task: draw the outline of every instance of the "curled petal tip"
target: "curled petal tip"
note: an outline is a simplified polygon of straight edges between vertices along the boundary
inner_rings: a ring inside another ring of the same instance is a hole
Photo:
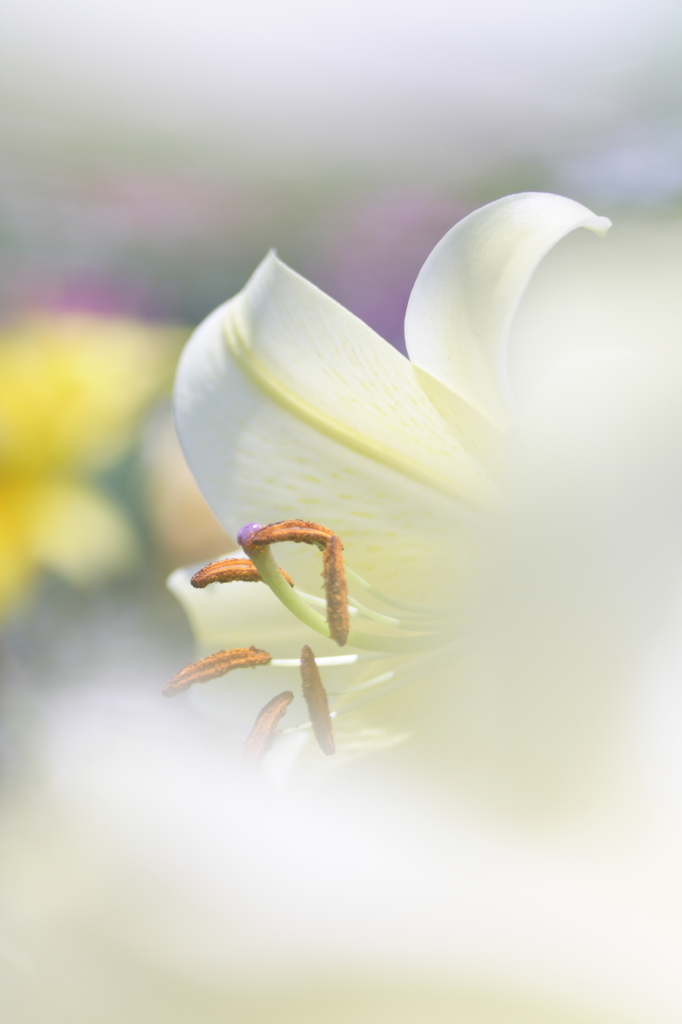
[[[612,222],[609,218],[602,216],[595,216],[594,221],[588,225],[594,233],[602,237],[606,235],[609,230],[612,226]]]

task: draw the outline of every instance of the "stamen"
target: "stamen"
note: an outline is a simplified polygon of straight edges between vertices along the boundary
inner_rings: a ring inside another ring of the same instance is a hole
[[[330,529],[313,522],[293,519],[262,526],[258,524],[250,524],[239,531],[238,536],[238,543],[246,550],[253,548],[261,549],[272,544],[286,541],[313,544],[321,548],[325,547],[329,538],[334,535]]]
[[[186,690],[195,683],[203,683],[222,676],[235,669],[242,668],[255,668],[256,666],[268,664],[271,660],[271,655],[267,652],[251,646],[250,648],[240,648],[217,652],[188,665],[173,676],[161,692],[164,697],[172,697]]]
[[[303,695],[307,705],[310,719],[314,733],[318,743],[324,754],[331,755],[335,753],[335,744],[326,691],[322,683],[312,650],[306,644],[301,651],[301,674]]]
[[[353,696],[362,691],[372,691],[344,704],[329,713],[331,720],[347,714],[359,707],[381,698],[385,695],[403,687],[422,678],[420,670],[429,671],[434,659],[442,656],[432,650],[426,655],[415,658],[389,671],[373,677],[363,682],[357,683],[341,690],[327,692],[327,696],[340,697]],[[284,735],[313,727],[312,721],[307,721],[281,730],[279,734]],[[456,650],[456,644],[449,644],[450,650]],[[323,659],[315,659],[318,666]]]
[[[215,561],[203,567],[191,578],[191,585],[196,588],[204,588],[213,583],[226,583],[235,581],[246,582],[262,582],[262,578],[258,570],[251,560],[234,558]],[[280,571],[291,587],[295,585],[287,573],[280,568]]]
[[[276,733],[278,723],[284,715],[289,705],[295,699],[292,691],[284,691],[273,698],[262,708],[257,717],[253,727],[245,742],[243,750],[243,762],[252,767],[257,767],[273,744]]]
[[[328,537],[323,556],[323,576],[327,606],[327,619],[331,639],[335,640],[339,646],[345,645],[350,628],[347,589],[343,557],[343,545],[337,535],[332,534]]]
[[[250,539],[264,527],[259,523],[252,523],[246,525],[239,530],[237,536],[237,543],[244,548],[250,543]]]
[[[263,526],[257,523],[249,524],[239,531],[238,540],[246,553],[251,555],[261,565],[263,552],[273,544],[287,541],[314,545],[323,550],[323,575],[326,597],[327,619],[330,637],[342,647],[347,641],[350,627],[349,622],[347,591],[343,558],[343,545],[339,537],[326,527],[310,521],[291,519]]]
[[[318,613],[292,588],[287,585],[272,554],[271,544],[261,547],[251,545],[251,539],[264,528],[259,524],[251,524],[239,531],[238,539],[256,566],[265,582],[285,607],[301,621],[317,632],[327,637],[331,636],[328,622]],[[429,649],[443,640],[439,634],[432,632],[417,632],[412,636],[369,635],[351,628],[346,641],[352,646],[361,648],[369,651],[402,653],[413,652]]]

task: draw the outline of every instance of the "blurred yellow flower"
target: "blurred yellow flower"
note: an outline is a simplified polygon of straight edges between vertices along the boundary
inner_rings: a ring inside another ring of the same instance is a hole
[[[74,583],[85,584],[127,563],[135,551],[134,535],[122,511],[93,483],[92,475],[113,465],[129,449],[141,413],[163,386],[170,354],[166,343],[175,332],[127,320],[78,315],[30,318],[0,333],[0,611],[7,608],[26,592],[38,569],[51,569]]]

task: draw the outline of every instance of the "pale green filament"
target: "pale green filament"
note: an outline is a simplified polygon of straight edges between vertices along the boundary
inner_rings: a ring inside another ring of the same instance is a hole
[[[245,548],[246,553],[258,570],[263,580],[283,604],[302,622],[325,637],[331,637],[326,619],[311,607],[286,581],[280,571],[269,547],[259,550],[252,547]],[[404,653],[428,650],[442,638],[435,633],[416,633],[411,636],[396,637],[388,636],[374,636],[351,628],[346,642],[351,646],[374,651]]]
[[[420,631],[435,627],[439,624],[420,616],[404,616],[400,618],[386,615],[368,607],[353,598],[348,597],[348,609],[349,615],[367,619],[394,628],[413,631]],[[319,607],[326,607],[326,600],[316,595],[312,595],[295,588],[297,594],[309,604]]]
[[[365,695],[332,711],[329,716],[333,719],[345,714],[415,681],[420,678],[418,672],[420,668],[427,669],[432,661],[434,652],[413,659],[408,663],[341,690],[327,690],[329,697],[340,697],[357,693],[367,690],[380,690]],[[311,722],[306,722],[281,730],[280,735],[288,734],[311,728]],[[316,663],[320,665],[324,659],[316,659]]]
[[[309,604],[315,607],[327,607],[327,603],[324,598],[304,592],[297,588],[294,588],[296,593]],[[349,608],[349,614],[353,616],[359,614],[357,609],[353,608]]]
[[[406,602],[399,601],[385,594],[368,582],[356,572],[346,565],[345,570],[347,578],[356,583],[381,602],[390,606],[404,611],[413,613],[419,617],[423,616],[429,618],[443,616],[444,611],[444,607],[411,604]]]

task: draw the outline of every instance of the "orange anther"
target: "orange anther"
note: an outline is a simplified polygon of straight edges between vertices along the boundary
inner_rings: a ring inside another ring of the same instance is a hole
[[[326,545],[327,540],[332,534],[331,530],[314,522],[292,519],[262,526],[256,529],[246,527],[238,536],[238,540],[243,543],[247,551],[251,548],[264,548],[271,544],[285,541],[312,544],[322,548]]]
[[[243,752],[243,761],[250,766],[257,767],[271,747],[275,738],[277,726],[294,697],[292,691],[284,691],[273,698],[262,708],[257,717],[254,725],[244,745]]]
[[[343,545],[339,537],[329,529],[314,522],[293,519],[263,526],[257,523],[248,524],[239,531],[238,539],[246,552],[256,554],[272,544],[287,541],[299,542],[317,545],[323,552],[323,575],[327,606],[327,620],[331,637],[341,646],[346,644],[350,628],[347,604],[347,589],[343,556]]]
[[[341,646],[346,644],[350,626],[347,599],[347,588],[343,556],[343,545],[337,535],[331,534],[327,541],[323,555],[323,576],[327,607],[327,619],[331,638]]]
[[[253,563],[248,559],[239,559],[235,558],[216,561],[205,566],[191,577],[191,585],[196,588],[203,588],[213,583],[226,583],[235,581],[246,582],[262,582],[262,577]],[[291,587],[295,585],[286,572],[280,569],[280,571]]]
[[[300,669],[301,673],[303,695],[307,705],[311,723],[317,741],[324,754],[331,755],[335,753],[335,744],[332,723],[329,711],[327,695],[321,680],[312,650],[307,645],[302,648]]]
[[[184,691],[195,683],[203,683],[222,676],[235,669],[242,668],[252,668],[269,663],[272,656],[267,652],[251,646],[250,648],[240,648],[217,652],[188,665],[173,676],[162,691],[162,696],[171,697]]]

